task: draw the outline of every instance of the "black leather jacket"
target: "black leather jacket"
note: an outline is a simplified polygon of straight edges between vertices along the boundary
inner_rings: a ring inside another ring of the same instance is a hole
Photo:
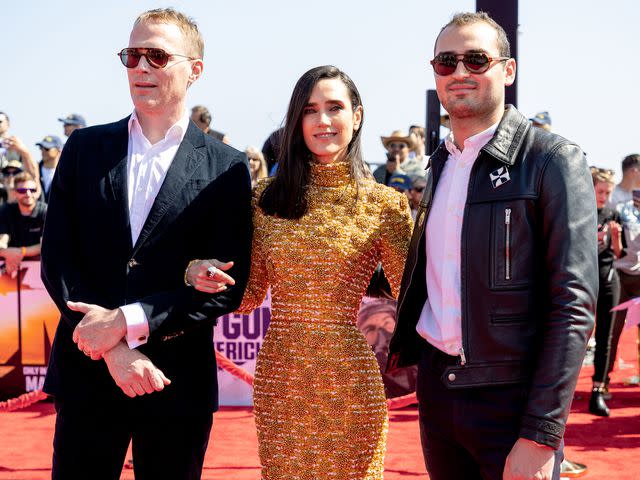
[[[593,185],[583,152],[578,146],[561,137],[534,127],[513,106],[508,106],[494,136],[481,151],[472,169],[464,212],[461,245],[462,342],[464,351],[458,364],[447,368],[441,379],[450,389],[505,384],[529,384],[529,393],[519,436],[559,448],[587,342],[593,327],[598,284],[597,244],[596,240],[597,220]],[[427,296],[424,232],[432,196],[448,156],[446,148],[442,144],[432,155],[427,187],[417,216],[399,298],[398,321],[390,346],[387,371],[417,363],[423,341],[416,332],[416,325]],[[508,173],[509,180],[498,186],[495,176],[497,170]]]

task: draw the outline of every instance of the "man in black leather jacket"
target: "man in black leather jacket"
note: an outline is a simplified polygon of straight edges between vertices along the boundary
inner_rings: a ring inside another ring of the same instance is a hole
[[[452,132],[432,156],[425,193],[418,212],[399,299],[397,328],[391,341],[388,370],[418,363],[417,393],[420,405],[420,425],[424,457],[432,480],[558,478],[565,425],[588,338],[593,327],[598,285],[595,196],[584,155],[578,146],[554,134],[536,128],[512,106],[504,106],[504,89],[514,81],[516,68],[504,30],[484,13],[457,14],[441,31],[436,41],[433,64],[439,99],[450,115]]]

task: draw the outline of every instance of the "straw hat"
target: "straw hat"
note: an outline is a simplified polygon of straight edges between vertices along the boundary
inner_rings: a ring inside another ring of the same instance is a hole
[[[386,149],[388,149],[388,145],[395,142],[402,143],[406,143],[411,151],[415,147],[415,142],[414,137],[400,130],[394,130],[389,137],[381,136],[382,143]]]

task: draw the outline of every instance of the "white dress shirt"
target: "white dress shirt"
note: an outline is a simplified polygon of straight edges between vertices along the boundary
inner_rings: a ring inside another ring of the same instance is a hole
[[[493,136],[498,122],[487,129],[465,140],[462,152],[455,145],[452,132],[445,138],[445,145],[449,154],[435,191],[425,233],[427,266],[425,272],[428,295],[415,330],[433,346],[450,355],[463,355],[461,324],[461,232],[471,170],[481,150]]]
[[[128,200],[132,245],[136,243],[159,191],[160,191],[168,170],[185,135],[189,122],[189,117],[185,112],[179,121],[170,127],[163,139],[153,145],[149,141],[144,135],[136,114],[135,109],[129,120],[128,154],[127,169]],[[149,331],[148,320],[140,303],[134,303],[120,307],[126,319],[127,329],[126,341],[131,349],[135,348],[147,342]]]

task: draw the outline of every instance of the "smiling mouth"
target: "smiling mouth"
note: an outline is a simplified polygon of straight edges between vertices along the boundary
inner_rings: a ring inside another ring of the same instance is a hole
[[[335,137],[337,134],[334,132],[322,132],[324,133],[314,134],[314,137],[321,139],[325,139]]]
[[[144,82],[135,82],[134,85],[137,88],[145,89],[154,88],[157,86],[155,85],[150,83]]]

